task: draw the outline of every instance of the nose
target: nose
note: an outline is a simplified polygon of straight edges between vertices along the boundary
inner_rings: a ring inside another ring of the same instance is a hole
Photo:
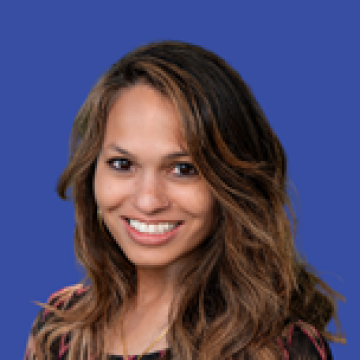
[[[134,196],[134,204],[138,211],[142,212],[147,214],[156,212],[167,207],[169,203],[167,197],[165,193],[165,187],[162,183],[161,179],[155,175],[148,174],[147,176],[143,176],[138,182]]]

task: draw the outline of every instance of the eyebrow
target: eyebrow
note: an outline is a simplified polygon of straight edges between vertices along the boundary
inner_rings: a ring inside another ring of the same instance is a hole
[[[169,160],[180,157],[189,156],[189,153],[185,151],[180,151],[171,153],[168,154],[163,156],[163,160]],[[122,148],[117,145],[113,144],[111,144],[107,147],[118,152],[124,155],[126,155],[133,158],[136,158],[136,155],[132,154],[127,150]]]

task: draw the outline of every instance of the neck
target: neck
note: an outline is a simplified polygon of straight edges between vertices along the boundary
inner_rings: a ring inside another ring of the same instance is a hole
[[[175,284],[178,277],[179,269],[178,265],[173,264],[170,266],[157,267],[151,266],[136,266],[136,274],[137,288],[136,295],[132,303],[135,308],[158,308],[160,304],[162,306],[171,303],[175,293]]]

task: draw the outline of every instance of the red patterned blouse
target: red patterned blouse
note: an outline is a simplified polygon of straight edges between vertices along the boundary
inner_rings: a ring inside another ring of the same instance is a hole
[[[284,356],[284,360],[334,360],[328,343],[322,336],[318,330],[308,323],[298,320],[298,321],[289,323],[284,330],[283,335],[275,340],[282,350]],[[59,307],[63,305],[65,307],[72,306],[88,289],[79,284],[79,285],[70,286],[60,290],[51,295],[46,303]],[[33,337],[41,328],[51,314],[46,309],[41,309],[32,326],[26,350],[25,360],[36,360],[35,356],[31,357],[30,353],[33,346]],[[53,344],[51,351],[54,355],[54,359],[62,360],[66,360],[70,341],[70,336],[68,334],[63,336]],[[171,350],[169,349],[163,349],[163,350],[145,354],[141,360],[156,360],[160,359]],[[67,291],[70,295],[66,304],[62,301],[58,300],[57,295],[63,291]],[[124,360],[121,355],[108,354],[108,360]],[[133,360],[137,359],[137,355],[133,355],[128,358]]]

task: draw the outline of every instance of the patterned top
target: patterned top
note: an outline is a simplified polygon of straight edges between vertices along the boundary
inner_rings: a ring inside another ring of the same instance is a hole
[[[329,345],[317,329],[308,323],[299,320],[297,321],[288,323],[281,336],[276,339],[277,343],[282,350],[284,356],[284,360],[334,360]],[[58,308],[63,304],[65,308],[73,305],[87,291],[89,287],[84,288],[81,283],[80,285],[69,286],[54,293],[48,298],[47,304],[54,305]],[[27,346],[24,360],[36,360],[35,356],[31,359],[30,352],[33,345],[32,338],[44,325],[46,321],[51,314],[45,309],[41,309],[32,326]],[[56,354],[55,359],[62,360],[66,360],[70,341],[70,335],[66,334],[52,344],[51,353]],[[163,350],[144,354],[142,360],[157,360],[163,357],[171,349],[163,349]],[[56,295],[65,290],[71,294],[66,302],[58,300]],[[107,354],[108,360],[123,360],[122,355]],[[138,355],[131,355],[128,360],[135,360]]]

